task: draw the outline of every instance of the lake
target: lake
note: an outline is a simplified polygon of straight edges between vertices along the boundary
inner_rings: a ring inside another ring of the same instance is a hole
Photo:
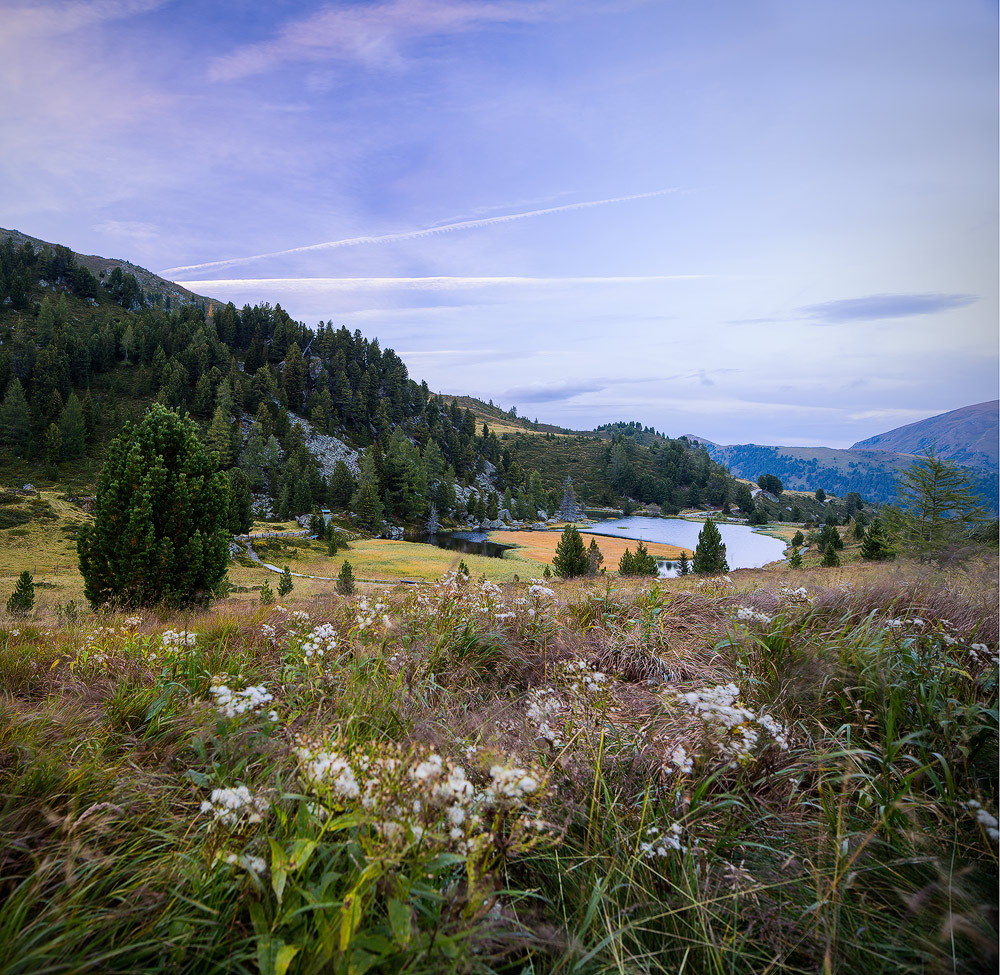
[[[703,523],[674,518],[655,518],[631,516],[601,522],[580,529],[581,533],[612,536],[652,542],[659,542],[677,545],[694,551]],[[730,569],[760,567],[783,557],[785,543],[779,539],[756,533],[750,526],[716,523],[726,549],[726,556]],[[665,574],[661,568],[661,574],[676,575],[673,569]]]
[[[663,542],[694,550],[703,524],[679,519],[632,516],[598,522],[592,526],[581,528],[581,533],[611,536],[653,542]],[[730,569],[759,567],[782,558],[785,544],[778,539],[756,533],[748,526],[719,523],[718,527],[727,551],[727,559]],[[502,558],[504,551],[511,547],[490,541],[485,531],[460,531],[420,537],[416,540],[469,554],[476,554]],[[661,561],[660,576],[671,577],[677,574],[675,566],[668,569]]]

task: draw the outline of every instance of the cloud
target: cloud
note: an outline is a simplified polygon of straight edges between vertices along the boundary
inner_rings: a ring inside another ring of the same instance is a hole
[[[18,7],[7,8],[4,13],[4,34],[9,42],[28,36],[49,36],[57,34],[69,34],[85,28],[150,12],[163,5],[168,0],[94,0],[90,2],[35,3]]]
[[[458,231],[474,229],[546,215],[667,195],[676,191],[670,188],[643,193],[591,201],[584,201],[547,208],[477,219],[460,221],[426,228],[389,234],[361,236],[301,246],[274,252],[168,268],[161,271],[161,275],[184,273],[243,265],[254,261],[310,252],[369,244],[379,244],[419,239]]]
[[[549,19],[558,11],[558,5],[552,2],[455,2],[451,0],[389,0],[378,5],[326,6],[311,16],[284,24],[273,39],[245,46],[214,59],[209,68],[209,79],[215,81],[231,81],[268,71],[284,63],[308,61],[351,61],[373,68],[399,68],[404,62],[404,48],[417,39],[462,34],[500,24],[535,23]]]
[[[567,400],[588,393],[603,391],[607,387],[604,383],[593,381],[572,383],[566,382],[532,384],[527,386],[508,389],[501,394],[502,401],[507,401],[525,403],[543,403]]]
[[[933,314],[967,306],[979,300],[975,295],[959,294],[925,293],[921,294],[881,294],[857,298],[836,300],[803,307],[799,310],[818,324],[832,324],[877,319],[900,318]]]

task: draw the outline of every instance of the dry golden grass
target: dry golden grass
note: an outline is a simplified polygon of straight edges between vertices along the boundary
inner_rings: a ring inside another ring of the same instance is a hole
[[[494,531],[489,533],[490,540],[503,544],[517,546],[516,552],[544,564],[550,564],[561,536],[559,531],[533,532]],[[588,534],[584,539],[585,545],[589,545],[589,538],[594,537],[604,557],[604,567],[610,571],[616,567],[627,546],[634,554],[637,544],[636,540],[600,535],[592,535]],[[680,558],[682,551],[691,557],[693,551],[669,544],[649,542],[646,546],[651,554],[660,558],[675,560]]]
[[[36,605],[54,607],[70,600],[83,600],[83,581],[78,570],[75,536],[80,527],[93,519],[76,505],[62,499],[61,492],[43,490],[36,496],[25,496],[16,503],[4,506],[4,511],[29,514],[31,521],[0,530],[0,603],[5,604],[21,572],[27,570],[34,574]]]

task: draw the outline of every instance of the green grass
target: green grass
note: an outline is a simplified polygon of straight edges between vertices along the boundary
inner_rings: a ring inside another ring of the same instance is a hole
[[[444,584],[400,591],[371,587],[354,599],[296,588],[279,609],[230,598],[204,613],[58,618],[50,610],[0,626],[0,972],[497,972],[507,973],[972,972],[996,969],[997,843],[989,832],[998,800],[996,560],[944,570],[908,564],[732,574],[727,580],[555,584],[553,594],[521,585]],[[212,687],[259,688],[272,698],[226,716]],[[226,820],[216,790],[241,787],[253,802]]]

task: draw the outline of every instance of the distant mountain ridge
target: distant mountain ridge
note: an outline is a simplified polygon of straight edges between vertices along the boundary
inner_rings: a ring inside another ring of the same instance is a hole
[[[921,453],[933,445],[940,456],[963,466],[981,467],[994,471],[1000,470],[1000,401],[994,400],[961,408],[908,424],[855,443],[851,450],[865,449],[908,454]]]
[[[108,258],[95,255],[85,255],[71,250],[77,262],[100,279],[117,267],[123,272],[134,276],[145,294],[151,299],[170,299],[169,303],[175,305],[197,304],[207,308],[213,305],[221,307],[225,302],[195,293],[175,283],[162,278],[148,270],[123,259]],[[58,245],[11,229],[0,228],[0,242],[10,239],[16,248],[26,243],[36,251],[47,248],[54,251]]]
[[[704,444],[712,459],[727,466],[735,475],[754,481],[762,474],[775,474],[788,489],[810,491],[822,487],[826,493],[841,497],[854,490],[867,500],[885,503],[895,500],[897,474],[913,464],[918,455],[933,443],[941,456],[967,469],[975,490],[991,512],[997,512],[1000,483],[998,476],[998,400],[963,408],[910,424],[857,443],[848,449],[762,445],[721,445],[689,433],[686,439]]]

